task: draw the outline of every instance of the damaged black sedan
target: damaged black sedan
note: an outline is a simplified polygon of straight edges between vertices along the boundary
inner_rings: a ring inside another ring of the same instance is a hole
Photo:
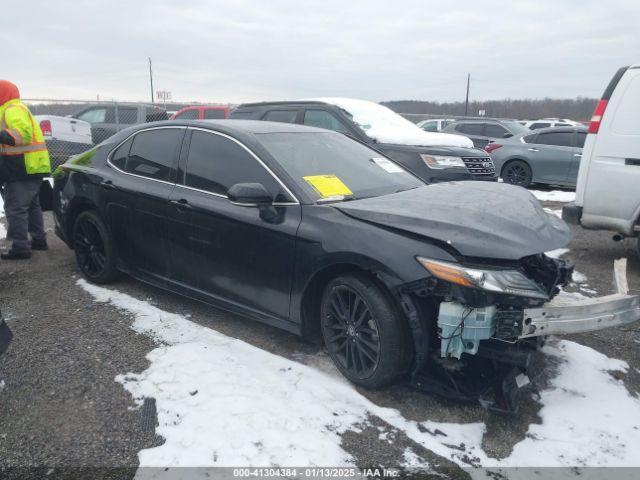
[[[560,219],[546,213],[532,195],[520,187],[472,182],[426,185],[396,163],[367,146],[338,133],[291,124],[232,120],[216,122],[165,122],[126,129],[90,151],[67,162],[55,174],[54,201],[57,233],[75,252],[79,268],[88,280],[106,284],[123,271],[141,280],[322,342],[340,371],[355,384],[373,389],[407,377],[420,388],[465,398],[483,398],[484,390],[493,386],[506,397],[526,383],[533,356],[543,335],[603,328],[637,320],[640,316],[639,298],[626,294],[624,272],[618,268],[619,292],[611,296],[562,307],[549,302],[571,278],[571,267],[543,253],[567,245],[571,233]],[[493,370],[493,375],[468,373],[483,362]]]

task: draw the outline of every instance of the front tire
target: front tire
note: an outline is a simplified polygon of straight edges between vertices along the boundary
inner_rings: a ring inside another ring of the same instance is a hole
[[[94,211],[85,211],[78,216],[74,224],[73,235],[73,244],[77,263],[84,277],[94,283],[103,284],[111,282],[117,278],[118,272],[116,265],[117,258],[112,237],[108,229],[98,214]]]
[[[532,172],[530,167],[526,162],[519,160],[510,162],[503,170],[502,177],[504,182],[510,184],[524,187],[528,187],[532,181]]]
[[[407,325],[402,315],[393,303],[389,295],[370,278],[363,275],[350,274],[337,277],[328,283],[325,288],[321,303],[321,329],[325,345],[333,361],[342,374],[353,383],[366,388],[377,388],[386,386],[407,372],[411,351]]]

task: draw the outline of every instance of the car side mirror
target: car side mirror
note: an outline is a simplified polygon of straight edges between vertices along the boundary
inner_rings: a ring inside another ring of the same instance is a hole
[[[508,132],[504,134],[503,137],[504,138],[509,138],[513,136],[514,135]]]
[[[272,194],[260,183],[238,183],[229,188],[227,195],[229,199],[232,203],[244,206],[260,206],[272,204],[274,199]]]

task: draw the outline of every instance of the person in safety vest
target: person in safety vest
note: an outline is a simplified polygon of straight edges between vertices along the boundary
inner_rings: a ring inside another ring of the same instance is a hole
[[[13,83],[0,79],[0,183],[3,187],[2,193],[8,226],[6,238],[12,241],[12,246],[7,252],[0,255],[1,259],[30,259],[32,249],[44,250],[48,248],[44,229],[42,212],[39,201],[39,192],[43,178],[50,174],[51,169],[49,156],[41,129],[29,110],[20,100],[19,90]]]

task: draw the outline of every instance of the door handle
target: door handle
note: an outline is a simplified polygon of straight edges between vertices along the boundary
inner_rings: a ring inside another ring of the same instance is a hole
[[[113,184],[114,183],[110,180],[106,180],[102,182],[101,181],[100,185],[103,189],[108,190],[115,191],[119,189]]]
[[[181,199],[179,200],[172,200],[169,202],[172,206],[176,207],[177,210],[183,212],[187,210],[190,210],[192,207],[186,199]]]
[[[575,154],[572,156],[579,158],[583,157],[582,156],[582,154]]]
[[[528,151],[534,152],[538,152],[539,150],[540,149],[532,148],[528,148]]]

